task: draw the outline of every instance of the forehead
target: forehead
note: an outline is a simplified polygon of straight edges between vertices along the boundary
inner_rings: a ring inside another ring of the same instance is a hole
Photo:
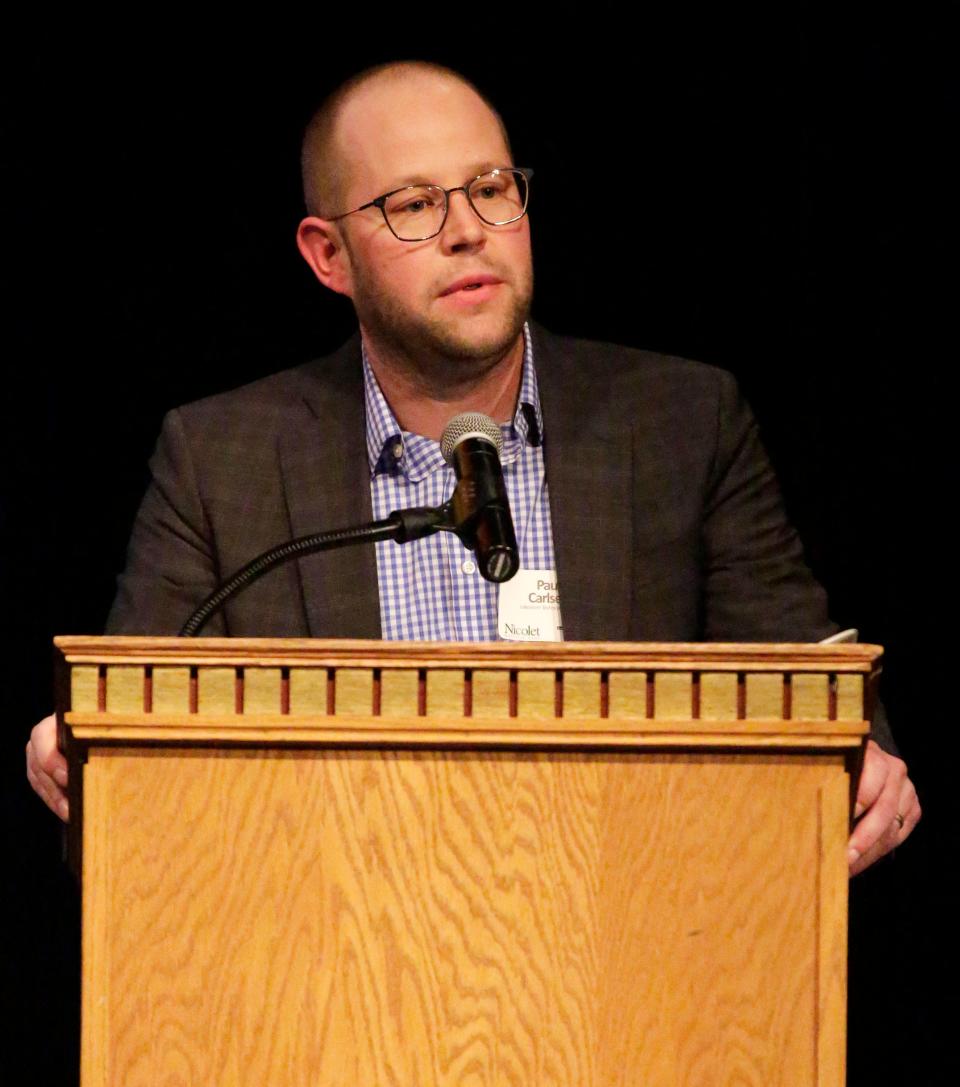
[[[451,78],[420,72],[401,72],[361,86],[342,107],[338,120],[336,140],[350,196],[362,200],[391,188],[417,181],[436,182],[448,187],[462,183],[469,176],[509,162],[509,152],[497,117],[471,88]]]

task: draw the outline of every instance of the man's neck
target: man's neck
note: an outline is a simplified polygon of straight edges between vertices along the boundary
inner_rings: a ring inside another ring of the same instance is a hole
[[[467,374],[453,362],[443,374],[422,372],[396,360],[365,339],[365,347],[368,360],[382,392],[401,429],[439,441],[449,420],[462,412],[481,412],[499,423],[513,419],[519,394],[523,369],[524,339],[522,334],[506,353],[481,370]]]

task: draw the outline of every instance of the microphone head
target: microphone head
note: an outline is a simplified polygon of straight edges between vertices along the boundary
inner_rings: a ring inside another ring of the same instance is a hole
[[[489,416],[475,412],[466,412],[458,415],[449,421],[444,429],[441,441],[441,451],[447,463],[452,463],[453,453],[457,446],[467,438],[478,438],[493,444],[499,457],[502,452],[503,440],[501,429]]]

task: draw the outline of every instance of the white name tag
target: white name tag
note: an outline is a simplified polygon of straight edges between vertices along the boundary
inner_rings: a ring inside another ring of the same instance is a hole
[[[514,577],[499,586],[498,632],[501,639],[517,641],[563,641],[563,632],[556,572],[551,570],[529,570],[521,569]]]

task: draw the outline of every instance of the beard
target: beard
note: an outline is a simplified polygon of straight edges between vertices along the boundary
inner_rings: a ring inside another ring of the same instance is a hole
[[[504,282],[514,286],[508,307],[501,309],[495,321],[485,319],[475,322],[468,316],[432,317],[413,310],[370,278],[365,271],[355,265],[353,303],[359,322],[372,341],[408,374],[436,391],[470,383],[493,368],[516,344],[529,313],[532,296],[532,272],[525,276],[519,285],[504,276]]]

